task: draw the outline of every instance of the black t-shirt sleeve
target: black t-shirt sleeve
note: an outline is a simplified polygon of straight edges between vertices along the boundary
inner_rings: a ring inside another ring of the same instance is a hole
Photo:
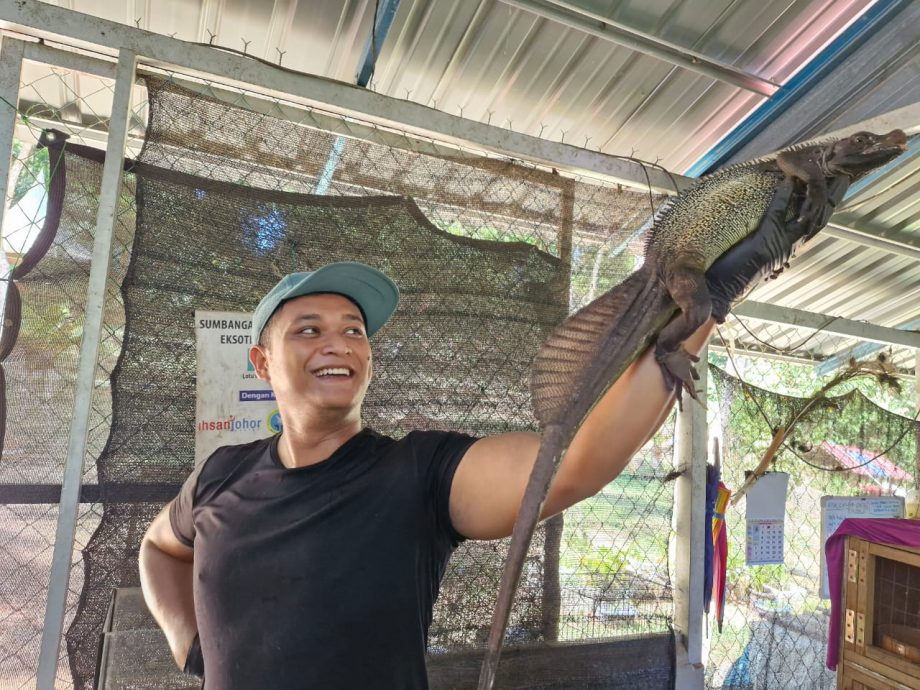
[[[457,467],[468,449],[478,438],[465,434],[454,432],[423,432],[419,434],[421,443],[418,452],[423,465],[423,474],[427,491],[431,501],[437,532],[449,541],[453,547],[467,539],[454,528],[450,519],[450,495],[452,483]]]
[[[207,463],[207,459],[195,468],[183,484],[178,495],[171,503],[169,507],[169,519],[173,532],[178,540],[187,547],[192,548],[195,537],[195,530],[192,511],[195,503],[195,497],[198,485],[198,481],[202,470]]]

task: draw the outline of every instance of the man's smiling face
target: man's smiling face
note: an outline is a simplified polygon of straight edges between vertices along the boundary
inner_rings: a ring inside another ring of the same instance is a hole
[[[360,408],[372,376],[371,351],[362,315],[358,307],[346,297],[335,294],[311,294],[289,300],[276,311],[263,332],[260,345],[251,348],[250,357],[259,377],[270,383],[280,405],[293,412],[295,408],[305,407],[305,412],[313,414],[346,413]]]

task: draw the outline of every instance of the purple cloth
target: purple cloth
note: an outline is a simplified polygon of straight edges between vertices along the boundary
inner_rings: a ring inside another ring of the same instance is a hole
[[[893,518],[848,518],[843,521],[827,541],[825,547],[831,608],[828,636],[828,646],[826,665],[830,670],[836,670],[839,654],[840,639],[841,605],[845,536],[850,535],[859,537],[871,542],[892,545],[915,547],[920,547],[920,520]]]

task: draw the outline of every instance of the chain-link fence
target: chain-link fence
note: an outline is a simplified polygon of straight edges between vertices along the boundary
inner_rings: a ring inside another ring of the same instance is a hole
[[[794,328],[731,316],[710,348],[710,434],[721,438],[721,478],[732,491],[743,487],[747,472],[755,471],[778,433],[785,438],[768,470],[789,473],[784,520],[784,550],[781,565],[746,565],[746,498],[731,504],[725,514],[728,527],[727,583],[721,632],[713,613],[708,623],[707,687],[729,690],[780,688],[836,688],[835,674],[824,668],[830,604],[820,593],[823,543],[821,501],[824,496],[904,496],[909,510],[915,510],[920,434],[912,388],[914,353],[908,349],[860,342],[834,334],[831,319],[820,329]]]
[[[530,358],[551,325],[628,274],[638,260],[642,228],[661,198],[458,148],[281,101],[159,72],[136,87],[129,137],[129,156],[118,206],[67,605],[58,687],[92,687],[101,631],[113,588],[137,585],[136,551],[147,524],[192,468],[194,443],[194,309],[249,310],[280,274],[338,259],[357,259],[381,267],[396,278],[404,294],[400,312],[375,341],[376,380],[365,406],[365,423],[396,437],[411,429],[448,428],[479,434],[534,428],[527,387]],[[0,689],[34,687],[82,329],[113,81],[57,68],[36,71],[24,65],[3,244],[9,265],[2,351],[6,423],[0,472]],[[671,519],[671,487],[660,480],[672,469],[670,421],[615,484],[543,527],[533,543],[507,643],[600,640],[669,630],[672,604],[667,558]],[[478,648],[484,643],[507,543],[467,543],[455,554],[443,585],[430,638],[432,653]]]
[[[113,79],[25,62],[22,67],[14,145],[3,231],[5,303],[3,353],[5,427],[0,465],[0,533],[0,601],[5,615],[0,620],[0,687],[33,688],[50,576],[50,568],[74,397],[98,199],[86,189],[71,188],[67,205],[63,203],[68,166],[63,159],[62,140],[43,135],[43,128],[52,123],[73,141],[103,142],[114,86]],[[133,232],[133,198],[126,188],[119,209],[112,271],[107,284],[107,307],[90,417],[87,456],[96,458],[107,440],[111,415],[109,377],[120,352],[123,318],[119,318],[119,286],[127,264]],[[81,551],[98,527],[101,511],[95,462],[86,462],[66,604],[65,625],[71,625],[83,590],[84,566]],[[56,687],[72,687],[68,648],[62,645]],[[88,639],[85,646],[95,655],[96,639]]]

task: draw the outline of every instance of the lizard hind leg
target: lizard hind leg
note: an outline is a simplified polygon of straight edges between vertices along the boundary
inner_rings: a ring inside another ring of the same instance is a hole
[[[711,312],[712,304],[705,277],[705,260],[699,255],[687,253],[676,257],[663,277],[670,295],[682,312],[659,333],[655,349],[655,357],[662,369],[666,385],[675,390],[678,404],[682,404],[682,392],[685,388],[691,397],[698,400],[694,382],[700,378],[693,365],[699,358],[687,352],[682,346],[683,342],[707,321]]]

